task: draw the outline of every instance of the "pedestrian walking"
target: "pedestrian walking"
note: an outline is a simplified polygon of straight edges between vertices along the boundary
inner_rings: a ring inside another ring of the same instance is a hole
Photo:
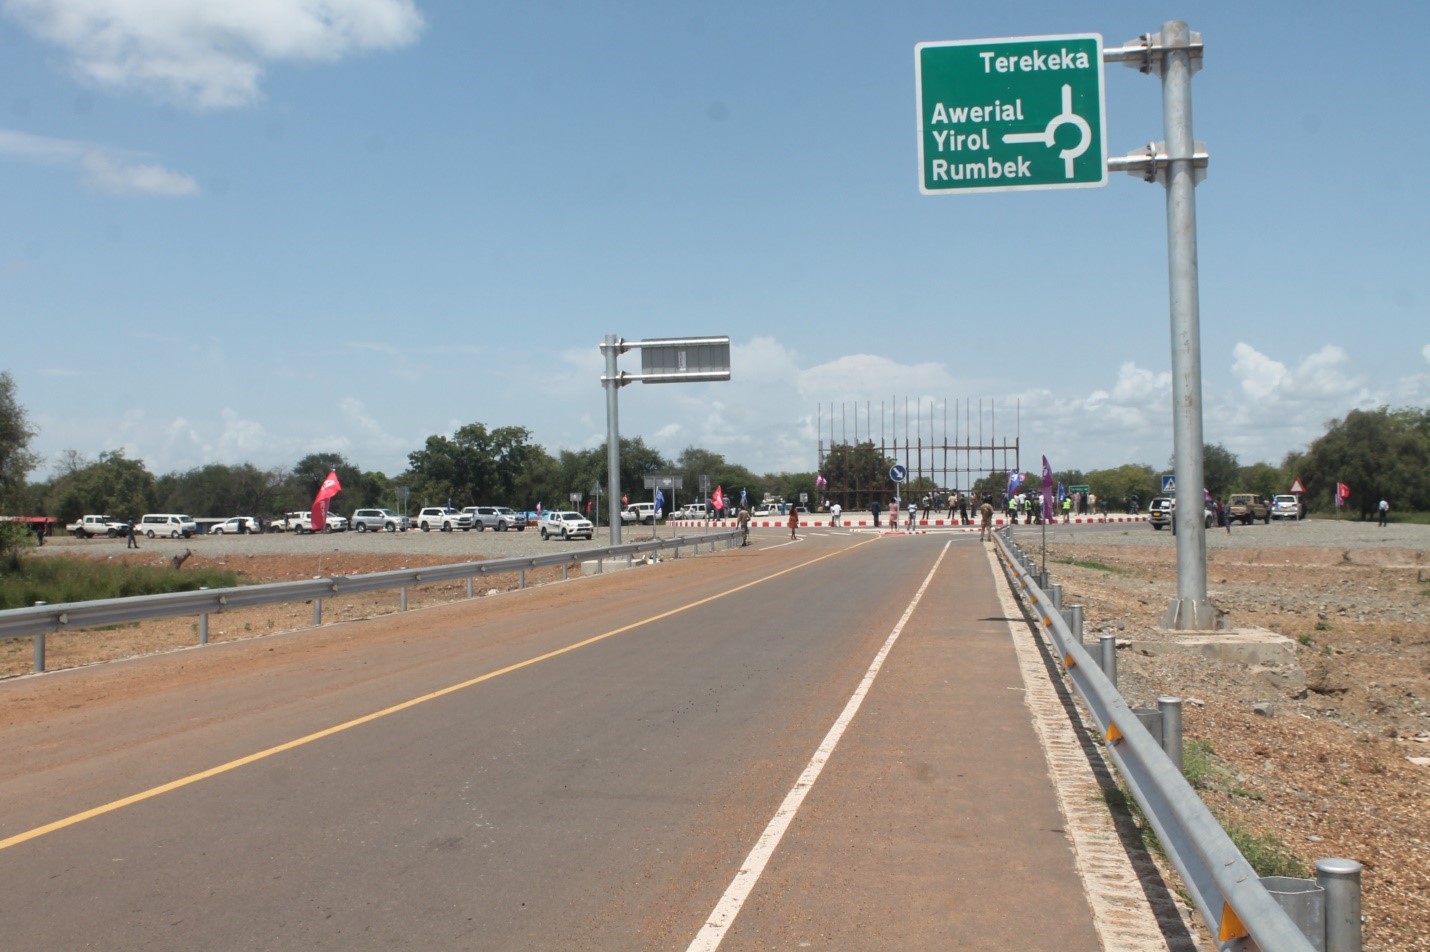
[[[1378,527],[1386,527],[1388,523],[1388,516],[1389,508],[1388,501],[1383,498],[1379,501],[1377,509],[1378,513]]]
[[[127,525],[126,540],[127,538],[126,548],[132,548],[137,549],[139,548],[136,537],[136,530],[134,520],[130,519]]]
[[[981,530],[980,537],[982,541],[991,541],[993,529],[993,506],[986,498],[980,507],[979,511],[981,519]]]
[[[835,502],[830,506],[831,516],[831,527],[839,527],[841,524],[840,520],[842,509],[839,503]]]
[[[742,535],[742,547],[748,546],[749,530],[751,515],[749,509],[741,507],[738,513],[738,525]]]
[[[789,512],[788,525],[790,529],[790,536],[791,540],[796,540],[797,536],[796,532],[799,522],[799,516],[797,507],[791,505]]]
[[[874,527],[877,528],[880,526],[880,515],[881,507],[879,502],[877,499],[872,501],[870,506]]]
[[[911,532],[915,529],[917,522],[918,507],[915,502],[911,501],[908,505],[908,512],[907,529]]]

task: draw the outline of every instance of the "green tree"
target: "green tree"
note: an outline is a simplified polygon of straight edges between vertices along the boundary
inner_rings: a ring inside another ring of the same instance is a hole
[[[1252,491],[1240,489],[1239,477],[1241,468],[1236,456],[1220,443],[1203,445],[1203,488],[1211,492],[1213,496],[1221,498],[1234,491]],[[1174,455],[1168,462],[1169,470],[1175,471],[1176,460]]]
[[[1327,432],[1311,444],[1304,456],[1290,460],[1299,463],[1309,502],[1320,510],[1333,501],[1336,483],[1346,483],[1351,489],[1349,505],[1367,520],[1383,497],[1390,501],[1393,510],[1421,510],[1430,508],[1430,423],[1425,409],[1415,408],[1392,411],[1383,406],[1375,410],[1351,410],[1343,420],[1327,422]]]
[[[1086,477],[1091,493],[1097,497],[1099,510],[1104,502],[1110,512],[1124,511],[1134,493],[1138,498],[1141,508],[1145,509],[1148,501],[1160,491],[1160,479],[1149,464],[1124,464],[1116,468],[1089,472]]]
[[[822,474],[828,483],[822,493],[848,510],[867,510],[876,498],[885,506],[898,488],[887,475],[895,460],[880,453],[870,440],[856,444],[832,444],[823,462]],[[769,477],[777,481],[783,477]]]
[[[1291,479],[1282,468],[1265,463],[1256,463],[1240,468],[1234,486],[1236,491],[1257,493],[1268,499],[1277,494],[1288,493]]]
[[[159,498],[155,478],[141,461],[128,459],[122,450],[102,452],[97,461],[89,462],[73,450],[63,455],[58,473],[42,490],[47,510],[63,522],[73,522],[84,514],[104,514],[137,519],[144,513],[155,509]]]
[[[691,446],[684,449],[673,465],[683,481],[680,502],[691,501],[701,501],[701,476],[708,477],[707,498],[718,486],[733,503],[738,503],[740,491],[744,490],[750,503],[755,505],[763,496],[764,482],[745,467],[728,462],[722,454]]]
[[[167,474],[157,480],[155,491],[158,498],[157,506],[164,511],[188,513],[200,517],[225,517],[233,515],[264,515],[305,507],[306,503],[297,501],[302,497],[287,474],[280,470],[263,471],[248,463],[234,465],[212,463],[180,473]]]
[[[409,454],[409,470],[406,478],[422,504],[433,505],[450,502],[455,506],[486,504],[508,504],[545,488],[543,483],[553,475],[549,457],[543,448],[530,443],[530,433],[525,427],[511,426],[490,429],[479,422],[460,427],[451,438],[438,435],[428,437],[424,447]]]
[[[37,434],[30,426],[26,412],[15,398],[15,385],[9,371],[0,371],[0,510],[9,510],[18,503],[20,495],[26,485],[28,475],[39,463],[38,457],[28,450],[29,442]]]

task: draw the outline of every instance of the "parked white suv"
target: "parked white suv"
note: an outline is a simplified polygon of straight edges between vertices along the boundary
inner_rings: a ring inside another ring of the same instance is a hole
[[[472,516],[473,528],[481,531],[489,528],[497,531],[506,531],[513,529],[524,531],[528,522],[524,516],[505,506],[469,506],[462,510]]]
[[[408,530],[411,526],[411,518],[405,515],[399,515],[387,508],[357,509],[350,519],[351,527],[357,532],[376,531],[385,531],[392,532]]]
[[[1300,497],[1290,494],[1280,494],[1273,497],[1270,513],[1270,519],[1283,519],[1300,520],[1303,516]]]
[[[422,508],[418,516],[417,523],[418,528],[425,532],[434,528],[444,532],[448,532],[458,529],[465,531],[472,529],[471,514],[444,506]]]
[[[642,502],[627,505],[621,512],[622,523],[632,524],[637,522],[648,525],[653,525],[655,520],[655,504]]]

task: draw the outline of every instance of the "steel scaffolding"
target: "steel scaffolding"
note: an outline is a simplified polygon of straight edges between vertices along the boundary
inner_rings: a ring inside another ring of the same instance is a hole
[[[913,400],[905,396],[901,413],[898,398],[880,402],[878,420],[874,419],[872,401],[820,404],[817,413],[818,452],[817,472],[824,473],[829,455],[838,446],[872,445],[875,454],[903,465],[907,475],[903,485],[944,494],[954,491],[964,494],[980,479],[992,473],[1020,470],[1020,401],[1015,401],[1013,436],[1010,442],[1005,432],[1000,435],[995,401]],[[820,490],[824,497],[846,509],[863,510],[875,499],[886,505],[891,497],[902,494],[901,486],[884,474],[874,485],[843,486],[831,484]]]

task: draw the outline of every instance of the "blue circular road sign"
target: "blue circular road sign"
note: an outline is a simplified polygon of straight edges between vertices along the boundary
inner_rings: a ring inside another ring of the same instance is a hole
[[[902,483],[907,477],[907,468],[901,464],[894,464],[889,471],[889,476],[891,480],[897,483]]]

